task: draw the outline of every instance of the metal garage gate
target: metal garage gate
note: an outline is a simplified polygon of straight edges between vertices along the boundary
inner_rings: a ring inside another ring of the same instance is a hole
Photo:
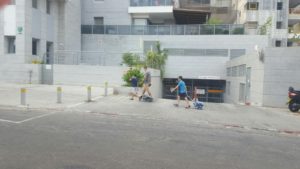
[[[184,79],[185,82],[187,86],[188,94],[189,96],[193,97],[194,91],[195,86],[197,89],[197,96],[200,101],[204,102],[223,103],[224,101],[224,95],[226,87],[226,82],[225,80],[221,80],[193,79]],[[176,99],[176,92],[172,93],[170,92],[170,88],[174,88],[177,84],[177,79],[164,79],[163,82],[163,98],[168,99]]]

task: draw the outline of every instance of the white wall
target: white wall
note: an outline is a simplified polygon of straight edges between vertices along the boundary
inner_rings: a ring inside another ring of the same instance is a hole
[[[264,106],[277,107],[286,107],[285,103],[287,102],[288,87],[292,86],[296,89],[300,90],[300,69],[299,65],[300,61],[299,52],[300,54],[300,48],[294,48],[267,48],[265,51],[265,68],[264,83],[263,104]]]
[[[42,16],[42,12],[40,10],[36,9],[33,8],[32,11],[32,37],[37,39],[41,39],[41,32],[42,20],[41,22]],[[39,3],[41,2],[43,1],[39,1]]]
[[[228,62],[227,61],[226,68],[231,67],[243,65],[245,64],[246,68],[251,67],[251,78],[250,85],[251,83],[250,92],[250,96],[249,101],[251,105],[255,105],[259,106],[263,105],[263,94],[264,72],[264,66],[263,62],[261,62],[259,57],[257,53],[252,53],[232,60]],[[240,93],[239,92],[240,85],[241,83],[246,84],[246,75],[242,77],[228,77],[226,78],[227,82],[230,82],[230,92],[228,91],[228,87],[227,85],[227,90],[225,94],[225,102],[234,103],[240,103],[239,98]]]
[[[103,86],[107,81],[109,84],[109,86],[118,87],[122,86],[125,84],[122,78],[125,73],[130,69],[126,67],[112,66],[95,66],[75,65],[54,65],[54,79],[53,84],[80,85],[99,85]],[[160,72],[156,70],[150,70],[152,75],[152,85],[151,89],[155,97],[161,97],[161,89],[162,91],[161,85]]]
[[[129,0],[106,0],[102,2],[96,2],[93,0],[82,0],[82,24],[89,25],[93,25],[94,23],[94,17],[104,17],[104,24],[107,25],[130,25],[131,23],[131,17],[129,13],[128,15]]]
[[[4,8],[4,35],[7,36],[15,36],[16,34],[16,6],[14,5],[9,5]]]
[[[97,57],[105,57],[105,66],[118,66],[122,61],[122,54],[127,52],[144,53],[143,45],[145,41],[160,41],[163,48],[195,49],[245,49],[247,54],[255,52],[254,51],[255,44],[261,47],[266,47],[268,44],[268,40],[267,36],[230,35],[232,36],[224,35],[217,35],[183,36],[170,36],[166,35],[158,36],[152,36],[126,35],[122,36],[116,35],[82,35],[82,51],[98,51],[99,53],[94,52],[94,59],[96,64],[99,60]],[[186,78],[197,78],[200,76],[214,76],[225,77],[225,65],[226,61],[229,61],[229,57],[201,56],[199,53],[199,56],[174,56],[170,55],[166,64],[166,72],[165,77],[170,78],[177,78],[178,75],[182,75]],[[93,52],[89,55],[92,56]]]
[[[0,82],[12,83],[16,83],[29,84],[31,80],[32,85],[33,84],[40,84],[41,82],[41,65],[25,64],[0,64]],[[32,72],[31,74],[31,78],[30,76],[30,72]]]

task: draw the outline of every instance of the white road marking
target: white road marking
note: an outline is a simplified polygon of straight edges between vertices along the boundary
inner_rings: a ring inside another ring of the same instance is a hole
[[[77,103],[72,105],[67,106],[67,108],[72,108],[77,107],[81,105],[88,103],[86,102],[79,102],[81,103]],[[97,96],[99,97],[92,98],[92,101],[98,100],[104,97],[102,96]]]
[[[52,114],[56,114],[58,112],[50,112],[52,113],[48,113],[43,115],[37,116],[30,118],[20,121],[17,122],[17,124],[19,124],[30,121],[41,118],[52,115]]]
[[[18,122],[16,121],[7,120],[3,119],[0,119],[0,122],[5,122],[9,123],[18,124]]]

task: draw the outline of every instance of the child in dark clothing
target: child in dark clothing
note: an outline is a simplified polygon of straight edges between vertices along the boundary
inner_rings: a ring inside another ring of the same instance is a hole
[[[134,97],[138,97],[138,79],[134,76],[132,76],[131,80],[130,78],[132,89],[131,100],[134,100]]]

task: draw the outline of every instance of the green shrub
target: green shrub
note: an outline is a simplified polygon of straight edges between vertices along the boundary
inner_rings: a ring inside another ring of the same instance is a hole
[[[132,53],[124,53],[122,59],[123,59],[123,63],[130,67],[137,66],[141,65],[142,63],[140,59],[140,56],[136,54]]]
[[[144,78],[144,74],[140,71],[142,70],[138,68],[133,68],[135,69],[131,69],[126,72],[127,73],[123,75],[123,79],[126,84],[124,85],[127,86],[131,86],[131,82],[130,79],[134,76],[138,79],[138,83],[139,87],[142,87]]]
[[[161,49],[161,45],[158,41],[156,44],[156,51],[148,51],[146,57],[146,64],[151,68],[157,69],[161,71],[161,78],[163,78],[165,71],[165,65],[167,61],[168,57],[168,51],[164,49]]]

